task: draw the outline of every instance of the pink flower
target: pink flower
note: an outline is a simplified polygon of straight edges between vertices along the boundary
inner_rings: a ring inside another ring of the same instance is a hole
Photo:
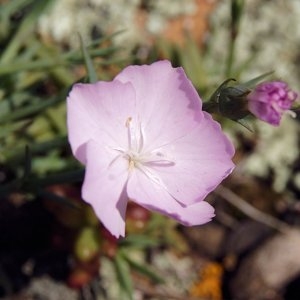
[[[206,223],[214,216],[214,209],[203,199],[226,177],[230,174],[234,166],[231,160],[235,149],[222,132],[219,124],[213,120],[209,114],[202,111],[202,103],[196,91],[186,76],[182,68],[172,68],[169,61],[160,61],[150,65],[130,66],[125,69],[111,82],[99,82],[92,84],[75,84],[67,100],[67,119],[70,144],[75,157],[87,167],[82,192],[82,198],[92,205],[98,217],[109,231],[116,237],[125,236],[125,215],[128,198],[148,209],[173,217],[184,225],[194,225]]]
[[[253,113],[256,117],[272,125],[277,126],[279,125],[283,113],[288,112],[292,113],[290,109],[293,103],[296,99],[297,95],[294,91],[290,90],[287,84],[283,82],[277,81],[271,82],[265,82],[260,84],[247,96],[248,104],[249,111]]]

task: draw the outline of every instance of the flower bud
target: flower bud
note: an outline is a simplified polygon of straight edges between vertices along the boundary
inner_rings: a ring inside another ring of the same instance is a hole
[[[250,90],[246,87],[242,85],[228,86],[228,82],[232,81],[234,79],[228,79],[219,86],[217,90],[213,94],[208,102],[204,103],[203,109],[208,112],[220,114],[222,116],[236,121],[242,119],[248,115],[249,113],[247,109],[247,100],[246,96],[249,94]]]
[[[256,86],[254,90],[247,96],[248,103],[248,107],[249,111],[259,119],[268,123],[275,126],[279,126],[282,115],[287,112],[295,116],[295,113],[290,110],[290,109],[297,97],[297,93],[291,90],[285,82],[277,81],[273,81],[271,82],[264,82]]]
[[[281,118],[284,113],[288,113],[294,117],[296,116],[295,112],[290,110],[297,97],[297,93],[291,90],[285,82],[279,81],[264,82],[256,85],[257,82],[270,74],[271,73],[266,73],[243,84],[228,86],[228,83],[234,79],[229,79],[221,84],[210,98],[211,99],[202,106],[204,110],[211,113],[216,113],[222,116],[238,122],[247,127],[244,119],[251,113],[259,119],[275,126],[279,125]]]
[[[243,118],[247,116],[248,115],[246,98],[247,94],[248,96],[249,90],[240,88],[238,86],[236,87],[232,86],[234,87],[227,87],[222,90],[219,97],[219,110],[222,115],[233,120],[238,120]]]

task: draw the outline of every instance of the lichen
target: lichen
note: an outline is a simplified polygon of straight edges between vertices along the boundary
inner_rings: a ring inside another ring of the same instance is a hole
[[[293,164],[299,156],[299,126],[296,121],[295,121],[287,116],[282,120],[281,124],[277,129],[269,125],[259,121],[259,126],[257,126],[257,131],[259,138],[256,147],[251,155],[250,154],[243,164],[243,169],[250,174],[261,177],[266,177],[269,175],[270,171],[273,172],[273,189],[278,192],[284,191],[289,180],[292,175],[292,168]]]

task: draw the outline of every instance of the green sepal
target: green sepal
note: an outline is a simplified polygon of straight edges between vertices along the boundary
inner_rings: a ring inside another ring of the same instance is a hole
[[[250,80],[244,83],[238,85],[238,87],[250,89],[252,89],[260,82],[267,77],[274,73],[274,71],[270,71],[266,73],[265,73]]]

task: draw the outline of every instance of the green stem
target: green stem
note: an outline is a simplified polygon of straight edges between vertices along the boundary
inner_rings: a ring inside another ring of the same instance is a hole
[[[231,77],[232,75],[233,64],[235,55],[236,41],[236,37],[232,37],[230,40],[229,48],[228,53],[227,62],[226,66],[225,77]]]
[[[243,13],[244,5],[245,0],[231,0],[231,15],[230,36],[230,40],[229,44],[227,61],[225,73],[226,77],[228,77],[232,76],[233,62],[234,62],[236,46],[236,40],[238,36],[240,25],[240,21]]]

